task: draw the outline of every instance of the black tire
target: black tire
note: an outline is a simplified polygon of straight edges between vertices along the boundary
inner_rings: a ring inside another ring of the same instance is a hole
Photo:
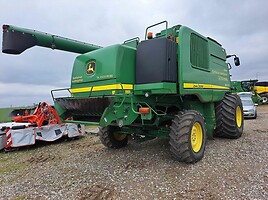
[[[229,94],[225,94],[224,98],[221,102],[217,103],[215,107],[216,121],[216,128],[214,132],[214,136],[227,138],[234,139],[241,137],[243,130],[244,124],[243,109],[241,100],[239,96],[235,94],[231,94],[227,93]]]
[[[258,118],[257,117],[257,111],[256,109],[255,114],[253,118],[254,119]]]
[[[120,130],[119,128],[111,126],[106,126],[108,127],[100,127],[99,132],[99,136],[102,143],[104,145],[109,148],[116,149],[124,147],[128,144],[128,138],[126,134],[122,134],[118,133]]]
[[[12,130],[25,129],[27,127],[24,125],[17,125],[19,126],[14,126],[11,128]]]
[[[265,94],[261,94],[260,96],[262,100],[262,103],[268,103],[268,94],[264,93]]]
[[[183,162],[190,163],[194,163],[202,159],[204,155],[205,148],[206,142],[206,132],[204,119],[201,114],[195,111],[186,111],[184,112],[179,112],[179,114],[175,116],[174,120],[172,122],[170,133],[170,149],[173,154],[178,161]],[[196,135],[196,125],[199,130]]]

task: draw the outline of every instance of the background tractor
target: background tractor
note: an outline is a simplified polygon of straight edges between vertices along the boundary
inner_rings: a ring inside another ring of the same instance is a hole
[[[268,101],[268,82],[262,81],[264,82],[258,82],[256,83],[254,88],[257,94],[261,97],[262,103],[266,103],[267,105]]]
[[[232,90],[234,93],[245,92],[251,92],[252,94],[252,99],[254,103],[268,103],[268,82],[263,81],[261,82],[257,80],[245,80],[241,81],[232,81]]]
[[[233,93],[247,92],[251,92],[252,94],[252,99],[254,103],[259,104],[263,102],[262,98],[259,94],[255,86],[258,81],[259,80],[245,80],[241,81],[232,81],[231,84]]]
[[[120,148],[126,146],[130,135],[141,141],[152,139],[158,137],[169,138],[170,150],[178,161],[193,163],[201,160],[204,154],[207,137],[211,138],[215,136],[235,139],[240,137],[243,131],[244,123],[241,100],[236,94],[231,94],[231,84],[228,64],[226,62],[227,58],[234,56],[235,65],[240,65],[239,58],[234,55],[227,55],[225,50],[218,42],[211,38],[205,37],[197,32],[185,26],[178,25],[169,28],[166,20],[148,27],[145,32],[145,38],[142,42],[137,38],[130,39],[121,44],[117,44],[103,48],[98,46],[84,43],[36,31],[7,25],[3,25],[3,53],[18,54],[35,45],[50,48],[79,53],[74,62],[71,80],[71,87],[67,89],[58,89],[51,92],[57,112],[63,122],[69,122],[100,125],[99,135],[101,142],[109,148]],[[148,30],[161,24],[165,25],[165,29],[154,35]],[[68,90],[71,94],[67,97],[55,97],[57,92]]]

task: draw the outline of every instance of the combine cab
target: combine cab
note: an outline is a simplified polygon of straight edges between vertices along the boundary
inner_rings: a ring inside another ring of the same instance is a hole
[[[67,89],[70,93],[69,97],[57,97],[56,93],[62,90],[53,90],[52,95],[57,112],[63,122],[91,124],[100,125],[99,133],[101,142],[109,148],[120,148],[127,145],[129,135],[143,141],[158,137],[169,138],[171,151],[177,160],[188,163],[195,163],[203,158],[207,137],[211,138],[214,136],[232,138],[239,138],[243,131],[244,123],[241,100],[237,95],[231,93],[231,84],[228,66],[226,62],[227,58],[234,56],[235,65],[240,65],[239,58],[234,55],[227,55],[225,50],[217,41],[204,36],[185,26],[179,25],[168,27],[168,22],[164,21],[148,27],[143,42],[138,38],[129,39],[123,43],[102,48],[98,46],[79,42],[35,31],[4,25],[3,52],[17,54],[35,45],[68,51],[80,53],[75,60],[71,78],[71,87]],[[154,35],[148,30],[161,24],[166,28]],[[78,52],[80,44],[83,51]]]

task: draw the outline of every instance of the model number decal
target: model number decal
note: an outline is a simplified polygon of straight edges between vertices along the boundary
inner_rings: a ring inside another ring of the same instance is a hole
[[[193,88],[204,88],[204,85],[202,84],[193,84]]]
[[[186,89],[218,89],[229,90],[229,87],[225,85],[225,86],[218,85],[208,84],[204,84],[188,83],[184,83],[183,87]]]
[[[97,76],[97,79],[102,79],[109,78],[113,78],[113,74],[108,74],[110,75],[105,75]]]

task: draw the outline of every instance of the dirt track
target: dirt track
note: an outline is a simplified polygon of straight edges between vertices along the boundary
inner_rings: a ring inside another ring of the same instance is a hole
[[[108,150],[101,144],[96,136],[88,134],[82,139],[70,141],[61,141],[51,144],[40,144],[35,147],[26,148],[7,153],[0,152],[0,199],[109,199],[216,199],[268,199],[268,161],[267,157],[268,147],[268,105],[258,107],[258,120],[246,120],[244,134],[239,140],[217,139],[208,141],[204,158],[199,162],[193,165],[188,165],[175,161],[169,151],[168,140],[159,139],[139,144],[132,142],[125,148],[118,150]]]

